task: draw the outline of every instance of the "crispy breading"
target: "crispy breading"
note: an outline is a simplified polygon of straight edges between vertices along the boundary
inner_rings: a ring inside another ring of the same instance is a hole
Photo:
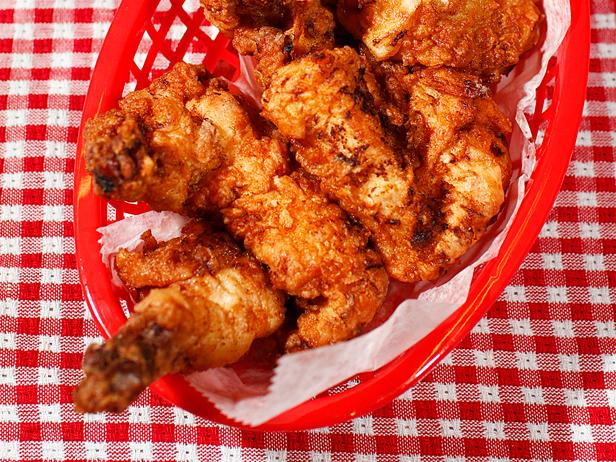
[[[152,179],[157,178],[171,166],[184,157],[203,159],[202,164],[190,163],[179,170],[187,175],[180,184],[191,184],[182,201],[166,201],[155,195],[158,187],[141,177],[146,171],[138,171],[133,180],[144,185],[143,197],[147,202],[153,197],[158,207],[186,214],[215,213],[222,217],[226,226],[259,260],[267,265],[270,277],[275,287],[303,299],[298,304],[313,311],[310,319],[322,312],[323,321],[300,322],[300,329],[292,345],[314,347],[350,338],[355,335],[372,317],[383,301],[387,291],[388,279],[377,254],[369,248],[367,235],[361,227],[350,225],[345,214],[335,205],[330,203],[314,183],[300,175],[289,176],[290,171],[285,142],[263,122],[255,123],[256,116],[246,109],[246,103],[240,98],[231,94],[219,80],[205,82],[204,94],[186,103],[184,110],[189,113],[197,136],[192,152],[186,153],[181,143],[176,151],[170,144],[165,150],[155,151],[145,142],[143,148],[156,153],[157,163],[147,174]],[[89,169],[96,173],[98,157],[89,160]],[[123,189],[118,188],[116,197],[122,198]],[[162,124],[155,131],[168,129]],[[86,147],[92,141],[86,138]]]
[[[420,152],[421,166],[415,170],[417,187],[429,199],[437,198],[440,204],[433,220],[440,222],[442,229],[433,239],[435,256],[441,255],[446,262],[453,262],[464,253],[481,236],[492,219],[500,211],[511,176],[511,161],[508,148],[508,138],[511,133],[511,123],[489,96],[489,92],[476,77],[443,68],[428,68],[409,77],[406,83],[410,91],[409,114],[416,145],[410,147]]]
[[[137,288],[154,288],[135,307],[135,312],[112,338],[101,345],[91,345],[85,354],[83,366],[86,376],[75,391],[74,397],[77,410],[81,412],[122,411],[152,382],[169,373],[188,372],[226,365],[237,361],[248,351],[254,339],[271,335],[284,321],[284,295],[271,287],[263,269],[255,258],[240,250],[228,235],[214,231],[203,223],[194,222],[186,226],[181,237],[156,245],[150,236],[145,250],[131,252],[121,251],[116,262],[119,274],[127,285]]]
[[[313,347],[333,343],[353,337],[373,318],[376,310],[382,303],[387,292],[388,280],[379,256],[368,245],[368,235],[362,228],[350,221],[339,207],[329,202],[320,192],[316,183],[298,172],[290,176],[275,177],[272,190],[266,193],[241,197],[230,208],[223,211],[227,225],[232,233],[243,241],[259,260],[269,267],[273,285],[299,297],[298,305],[305,310],[298,320],[298,331],[287,343],[287,348]]]
[[[379,60],[391,58],[402,61],[406,65],[421,64],[425,66],[437,66],[444,65],[459,68],[494,79],[517,63],[522,54],[536,45],[539,35],[540,10],[534,0],[412,0],[408,1],[386,0],[367,1],[363,0],[341,0],[338,4],[337,17],[356,38],[361,40]]]
[[[219,211],[229,206],[240,197],[266,192],[271,188],[273,178],[289,172],[286,142],[277,138],[270,127],[262,126],[257,130],[243,100],[231,94],[224,84],[210,84],[202,97],[189,101],[187,105],[195,120],[201,122],[202,144],[196,148],[208,150],[207,156],[217,157],[217,168],[200,172],[202,179],[195,187],[196,192],[193,201],[197,209]]]
[[[204,94],[205,88],[201,82],[208,76],[202,67],[178,63],[172,70],[154,81],[148,88],[131,93],[119,101],[119,107],[93,118],[86,123],[84,135],[84,153],[87,169],[93,175],[95,192],[109,198],[115,198],[131,201],[146,201],[154,210],[171,210],[181,212],[190,212],[187,202],[193,192],[193,187],[199,180],[199,173],[215,167],[211,162],[218,158],[208,155],[207,149],[197,149],[201,140],[200,128],[185,107],[186,101]]]
[[[226,91],[211,89],[201,98],[189,103],[191,110],[214,128],[212,142],[227,160],[225,166],[209,175],[203,195],[215,200],[222,213],[226,227],[263,263],[267,265],[273,285],[292,295],[305,299],[300,304],[320,320],[309,323],[303,321],[308,315],[300,316],[298,337],[303,345],[313,347],[347,339],[355,335],[370,320],[383,301],[387,290],[388,280],[379,258],[368,246],[367,234],[362,229],[350,224],[340,208],[329,202],[314,183],[300,174],[288,175],[282,173],[282,159],[265,138],[257,139],[247,115],[239,102]],[[237,194],[231,202],[218,192],[231,189]],[[231,180],[233,188],[227,186]]]
[[[234,30],[241,26],[252,27],[258,27],[268,25],[276,27],[281,27],[288,21],[289,11],[288,0],[201,0],[201,5],[203,6],[206,19],[213,25],[225,34],[232,35]]]
[[[291,61],[291,57],[288,51],[291,49],[283,30],[268,26],[255,28],[247,27],[241,27],[235,30],[233,41],[234,48],[242,55],[255,57],[256,65],[254,70],[255,78],[262,88],[266,88],[269,84],[272,74],[278,69]]]
[[[284,135],[295,141],[294,147],[297,160],[306,170],[320,179],[322,189],[340,203],[341,207],[359,220],[370,231],[391,275],[402,280],[416,280],[420,278],[414,263],[410,268],[405,265],[412,250],[408,234],[415,225],[415,198],[409,191],[414,185],[413,170],[403,165],[403,160],[388,146],[375,104],[375,82],[358,55],[349,48],[341,48],[300,59],[282,68],[275,74],[270,87],[263,95],[264,115],[274,123]]]
[[[148,89],[131,93],[119,102],[119,107],[88,121],[84,137],[84,152],[87,168],[94,178],[96,192],[107,197],[130,201],[144,201],[154,209],[172,211],[190,216],[216,213],[235,199],[244,186],[254,189],[267,188],[272,176],[287,171],[286,145],[275,138],[266,137],[256,138],[248,111],[242,110],[240,119],[236,113],[226,114],[230,106],[219,106],[218,120],[226,118],[217,129],[210,121],[191,112],[197,99],[186,96],[203,96],[208,90],[210,94],[223,93],[233,100],[242,98],[230,94],[225,82],[212,78],[207,78],[200,67],[178,63],[167,73],[155,80]],[[222,152],[217,137],[223,137],[225,133],[235,137],[250,133],[245,142],[237,144],[242,162],[228,163],[228,153]],[[166,92],[163,96],[157,92],[164,82],[172,82],[180,89],[182,79],[195,89],[192,93]],[[256,150],[264,152],[259,156],[253,155]]]
[[[263,95],[264,115],[277,125],[282,134],[292,139],[297,160],[307,171],[319,178],[323,190],[369,230],[391,276],[406,282],[436,278],[460,256],[480,237],[489,221],[497,212],[504,199],[504,187],[509,183],[510,168],[505,138],[511,126],[489,97],[487,88],[475,77],[450,70],[427,70],[412,76],[405,84],[409,106],[398,109],[408,114],[410,140],[421,140],[417,145],[411,145],[407,152],[395,152],[389,143],[380,118],[380,107],[385,107],[374,77],[363,60],[351,48],[341,48],[312,55],[290,63],[275,73],[269,88]],[[418,160],[421,164],[415,176],[413,166]]]
[[[240,54],[254,56],[257,62],[256,76],[262,87],[267,87],[271,74],[282,65],[307,54],[334,46],[334,31],[335,27],[334,14],[318,0],[288,0],[283,2],[256,0],[201,0],[206,16],[210,22],[232,37],[234,46]]]

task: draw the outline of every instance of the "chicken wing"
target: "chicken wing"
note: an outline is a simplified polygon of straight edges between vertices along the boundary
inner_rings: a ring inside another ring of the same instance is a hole
[[[389,0],[366,1],[362,0],[339,0],[337,15],[342,24],[357,38],[361,40],[379,60],[391,58],[402,61],[406,65],[421,64],[427,66],[452,66],[495,79],[509,68],[517,63],[521,55],[537,44],[541,14],[534,0],[411,0],[407,1]]]
[[[228,209],[223,211],[227,225],[232,234],[242,239],[246,247],[252,251],[258,259],[269,267],[272,284],[298,297],[297,303],[304,311],[298,319],[298,331],[287,340],[287,351],[319,346],[346,340],[359,334],[363,326],[370,322],[384,300],[388,285],[388,279],[380,258],[368,245],[368,234],[360,227],[351,221],[337,205],[331,203],[321,194],[315,181],[298,172],[291,175],[274,178],[272,189],[266,193],[241,197]]]
[[[288,0],[201,0],[201,5],[203,6],[206,19],[223,33],[232,36],[234,31],[239,27],[252,27],[257,28],[262,26],[283,27],[288,22],[290,14]]]
[[[436,198],[440,204],[435,218],[441,221],[443,230],[431,236],[435,241],[434,254],[443,256],[445,261],[452,262],[464,253],[481,236],[492,219],[500,211],[511,176],[511,162],[508,149],[508,138],[511,133],[511,124],[489,96],[489,92],[476,77],[444,68],[428,68],[408,77],[405,82],[410,92],[411,149],[420,153],[421,165],[415,170],[417,187],[431,201]]]
[[[271,75],[276,69],[292,60],[312,52],[333,47],[335,23],[333,13],[318,0],[297,0],[275,1],[251,0],[201,0],[207,19],[225,33],[233,37],[233,45],[240,54],[254,56],[257,62],[255,72],[258,80],[264,88],[268,86]]]
[[[284,317],[284,294],[271,288],[263,269],[253,257],[241,251],[225,233],[213,232],[206,224],[193,222],[185,227],[183,236],[164,243],[158,244],[149,237],[144,250],[132,252],[122,251],[118,254],[116,262],[119,274],[127,285],[136,288],[153,288],[135,307],[135,312],[112,338],[101,345],[91,345],[85,355],[83,365],[86,376],[75,391],[74,397],[77,410],[81,412],[122,411],[152,382],[169,373],[189,372],[226,365],[237,361],[248,351],[254,339],[270,335],[282,324]]]
[[[84,137],[86,141],[84,148],[87,169],[93,175],[95,192],[106,197],[132,201],[146,201],[154,210],[171,210],[193,215],[197,211],[189,204],[200,173],[216,167],[217,156],[208,156],[208,149],[196,149],[203,138],[199,125],[195,123],[185,105],[187,101],[202,95],[206,91],[203,82],[209,77],[203,67],[178,63],[173,69],[152,83],[147,89],[133,92],[119,101],[119,107],[96,117],[86,123]]]
[[[488,91],[476,77],[443,69],[428,69],[406,79],[408,107],[399,108],[407,113],[411,145],[407,152],[395,152],[389,144],[379,116],[385,105],[374,77],[363,60],[351,48],[341,48],[311,55],[288,64],[275,73],[269,88],[263,95],[264,115],[277,125],[282,134],[292,139],[297,160],[308,172],[319,178],[323,190],[369,230],[391,276],[406,282],[436,278],[477,240],[504,200],[504,188],[509,180],[510,170],[505,139],[511,125],[488,96]],[[417,176],[411,167],[419,162]]]
[[[159,151],[147,141],[156,137],[157,130],[169,130],[165,124],[160,124],[146,140],[143,148],[158,160],[150,170],[137,170],[132,181],[144,185],[143,196],[147,202],[154,196],[157,186],[151,187],[141,174],[156,179],[186,155],[189,164],[180,166],[185,175],[180,184],[190,185],[182,202],[155,197],[157,207],[186,214],[216,213],[223,219],[226,226],[260,261],[268,266],[269,275],[275,287],[301,299],[297,304],[311,311],[300,320],[298,333],[289,344],[289,348],[314,347],[350,338],[368,322],[382,303],[387,292],[388,278],[377,254],[370,248],[366,232],[360,227],[351,223],[339,207],[328,202],[314,182],[300,174],[290,175],[285,142],[262,120],[247,110],[241,99],[229,93],[223,82],[212,80],[205,83],[204,95],[186,103],[184,108],[190,116],[196,134],[191,153],[185,154],[181,143],[175,151],[170,145]],[[89,159],[88,168],[96,174],[100,155]],[[93,151],[89,147],[92,141],[85,137],[86,157]],[[130,136],[125,133],[114,132],[108,139]],[[108,180],[114,184],[119,183],[119,171],[112,171],[117,175]],[[122,188],[117,188],[117,197],[122,198]],[[199,165],[190,159],[202,159]]]

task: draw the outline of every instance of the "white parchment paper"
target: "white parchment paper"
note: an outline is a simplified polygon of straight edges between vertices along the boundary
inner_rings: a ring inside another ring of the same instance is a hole
[[[544,0],[543,5],[547,23],[546,37],[542,47],[526,58],[497,88],[496,99],[503,111],[515,121],[510,150],[514,168],[513,179],[508,191],[504,208],[497,221],[484,236],[440,282],[417,285],[411,290],[402,284],[392,283],[390,299],[404,300],[381,325],[352,340],[334,345],[284,356],[280,358],[272,374],[258,369],[243,368],[241,373],[232,367],[212,369],[187,376],[189,382],[227,416],[250,425],[258,425],[359,373],[378,369],[394,359],[424,337],[454,312],[466,299],[475,268],[496,255],[524,196],[525,187],[535,166],[535,146],[525,114],[534,111],[536,89],[542,81],[550,58],[555,55],[570,24],[569,2],[565,0]],[[186,219],[175,214],[149,212],[130,219],[129,226],[124,225],[126,220],[101,228],[104,260],[109,263],[109,255],[121,247],[136,247],[142,232],[151,228],[156,239],[163,240],[177,236]],[[258,99],[250,71],[251,61],[241,59],[243,74],[235,85],[253,99]],[[404,299],[407,293],[413,297]]]

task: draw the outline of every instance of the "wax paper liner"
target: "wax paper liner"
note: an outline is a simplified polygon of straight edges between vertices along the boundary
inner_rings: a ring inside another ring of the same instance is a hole
[[[151,211],[139,215],[126,217],[122,220],[97,229],[101,236],[99,240],[101,247],[101,256],[103,261],[111,270],[113,283],[122,287],[121,281],[115,270],[114,259],[115,255],[119,249],[135,250],[142,244],[141,235],[149,230],[157,241],[166,241],[180,236],[182,227],[191,220],[179,214],[169,212],[161,213]]]
[[[525,188],[534,168],[536,150],[525,114],[534,111],[536,90],[545,76],[549,59],[556,54],[570,23],[569,2],[561,0],[545,0],[543,5],[547,23],[546,37],[541,47],[519,64],[513,72],[498,85],[495,98],[504,112],[515,121],[510,147],[514,173],[502,212],[483,238],[437,283],[422,283],[412,288],[393,282],[388,297],[400,299],[400,293],[409,293],[414,296],[401,302],[384,322],[363,335],[346,342],[280,357],[272,374],[258,369],[217,368],[187,376],[188,381],[226,415],[238,421],[251,425],[258,425],[302,403],[359,373],[375,370],[387,364],[424,337],[460,307],[466,300],[475,267],[495,257],[524,196]],[[135,247],[134,239],[149,226],[159,225],[158,235],[176,236],[185,220],[175,214],[150,212],[130,219],[134,232],[122,231],[124,238]],[[251,99],[258,100],[259,90],[252,75],[252,61],[241,56],[242,75],[234,84]],[[109,242],[110,227],[101,228],[103,246],[106,262],[111,249],[122,247],[119,239]],[[112,225],[116,231],[122,226],[123,221]],[[140,218],[144,218],[143,225],[136,226]]]

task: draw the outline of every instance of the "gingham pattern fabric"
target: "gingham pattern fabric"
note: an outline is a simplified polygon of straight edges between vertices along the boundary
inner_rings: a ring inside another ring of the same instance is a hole
[[[85,347],[99,338],[94,323],[85,310],[75,265],[72,220],[73,171],[80,113],[92,68],[117,3],[113,0],[0,0],[0,440],[0,460],[93,460],[320,461],[346,461],[487,460],[616,460],[616,157],[616,17],[612,0],[593,2],[592,56],[588,98],[574,158],[559,196],[536,244],[504,294],[468,337],[425,380],[381,410],[341,425],[307,432],[262,434],[220,426],[174,407],[147,392],[123,415],[78,415],[72,410],[71,391],[81,377],[80,362]]]

